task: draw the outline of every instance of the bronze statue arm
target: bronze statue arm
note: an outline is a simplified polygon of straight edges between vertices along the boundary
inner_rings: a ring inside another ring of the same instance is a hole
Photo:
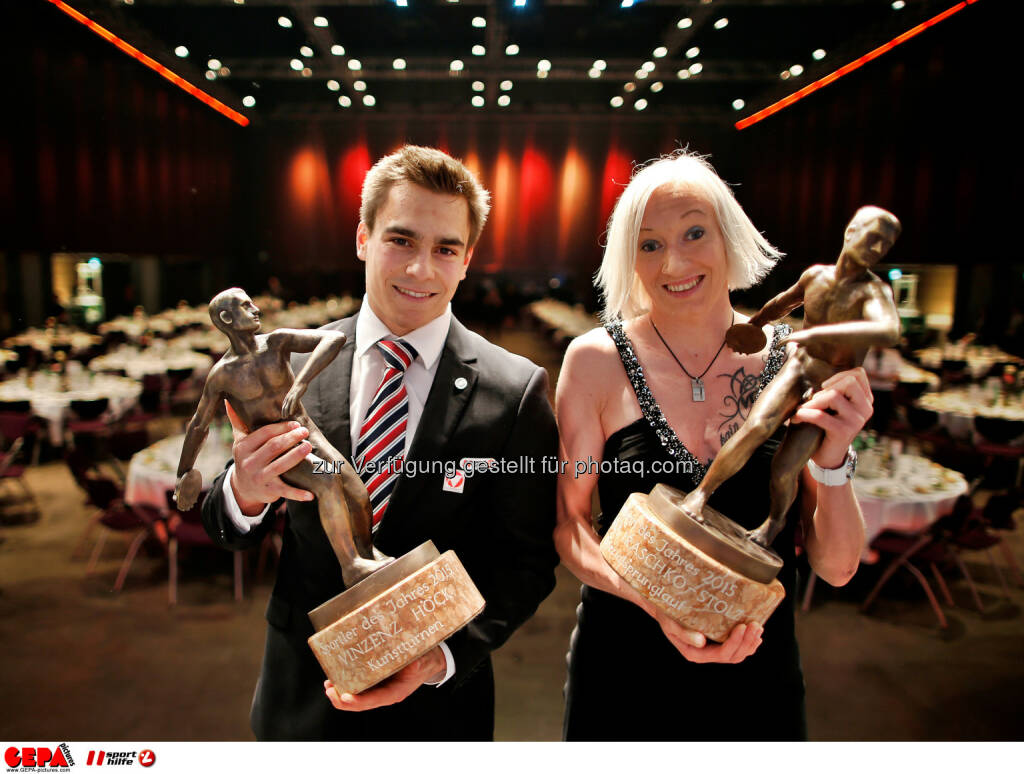
[[[299,402],[313,379],[339,354],[346,341],[346,335],[337,331],[303,331],[291,329],[282,329],[269,335],[268,343],[285,353],[298,352],[308,352],[312,353],[295,379],[282,404],[282,417],[286,419],[295,416],[298,410]]]
[[[219,385],[219,374],[216,370],[210,374],[206,383],[196,411],[188,424],[177,472],[177,480],[174,497],[180,511],[187,511],[194,505],[202,486],[202,477],[199,471],[192,469],[208,433],[208,429],[222,395]]]
[[[748,324],[760,327],[781,318],[802,304],[804,300],[804,282],[806,272],[804,276],[794,285],[768,301],[757,313],[750,318]]]
[[[840,344],[857,349],[866,349],[872,346],[892,346],[898,343],[900,332],[899,318],[891,299],[883,298],[880,290],[866,301],[862,308],[862,314],[866,319],[838,323],[817,325],[792,334],[785,340],[806,345],[811,342]]]

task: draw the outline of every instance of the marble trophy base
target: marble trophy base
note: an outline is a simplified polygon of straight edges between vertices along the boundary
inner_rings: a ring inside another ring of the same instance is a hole
[[[743,529],[711,508],[705,508],[702,522],[694,519],[680,508],[684,493],[659,483],[650,494],[634,493],[626,501],[601,543],[602,555],[615,571],[635,589],[684,627],[701,632],[710,640],[723,641],[737,624],[766,621],[786,595],[781,584],[775,577],[783,564],[777,554],[748,540]]]
[[[454,552],[450,550],[440,555],[432,542],[428,541],[308,613],[316,633],[307,640],[324,671],[340,693],[358,693],[382,681],[421,656],[471,621],[484,608],[484,600]]]

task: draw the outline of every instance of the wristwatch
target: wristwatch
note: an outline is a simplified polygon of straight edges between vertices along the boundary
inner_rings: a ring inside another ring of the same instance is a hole
[[[857,452],[850,448],[843,462],[839,467],[832,469],[823,469],[811,460],[808,461],[808,468],[813,478],[818,482],[826,486],[840,486],[844,485],[853,478],[857,464]]]

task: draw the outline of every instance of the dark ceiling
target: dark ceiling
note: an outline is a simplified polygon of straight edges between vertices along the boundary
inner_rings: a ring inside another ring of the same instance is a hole
[[[256,122],[358,112],[385,115],[507,114],[660,117],[719,123],[734,122],[847,63],[956,4],[954,0],[908,0],[897,10],[891,0],[639,0],[631,7],[622,7],[621,0],[526,0],[525,7],[515,7],[512,0],[409,0],[404,8],[389,0],[338,0],[331,2],[244,0],[69,0],[71,5]],[[207,62],[219,59],[224,73],[210,81]],[[589,75],[597,59],[606,63],[598,78]],[[784,79],[780,75],[797,64],[804,72]],[[547,77],[539,77],[538,62],[549,61]],[[186,59],[174,55],[178,45],[189,49]],[[396,57],[406,60],[404,71],[393,68]],[[453,59],[464,63],[461,71],[451,70]],[[293,26],[281,27],[278,17],[287,17]],[[246,95],[256,100],[250,108],[242,105]],[[483,97],[483,107],[473,107],[473,97]],[[510,44],[518,45],[518,54],[505,53]],[[474,26],[474,17],[483,17],[485,27]],[[348,97],[350,107],[339,106],[339,97]],[[368,94],[376,101],[371,108],[363,103]],[[474,54],[473,46],[483,46],[483,55]],[[819,62],[811,53],[825,51]],[[361,69],[349,69],[354,58]]]

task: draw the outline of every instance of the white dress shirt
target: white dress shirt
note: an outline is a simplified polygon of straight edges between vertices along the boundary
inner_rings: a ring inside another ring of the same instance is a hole
[[[408,411],[404,453],[407,458],[422,416],[424,406],[430,391],[450,326],[452,316],[450,303],[442,314],[425,325],[401,337],[394,335],[372,310],[368,298],[364,295],[361,308],[356,321],[354,351],[349,394],[351,448],[355,449],[366,412],[382,380],[386,367],[383,356],[375,345],[381,339],[395,340],[401,338],[416,350],[417,356],[406,370],[404,381],[408,397]],[[233,494],[231,483],[234,473],[233,466],[224,478],[222,490],[226,514],[239,533],[244,534],[262,522],[269,509],[269,504],[259,515],[249,517],[243,514]],[[440,646],[445,656],[447,668],[444,678],[435,684],[440,686],[454,674],[454,660],[446,644],[442,642]]]

